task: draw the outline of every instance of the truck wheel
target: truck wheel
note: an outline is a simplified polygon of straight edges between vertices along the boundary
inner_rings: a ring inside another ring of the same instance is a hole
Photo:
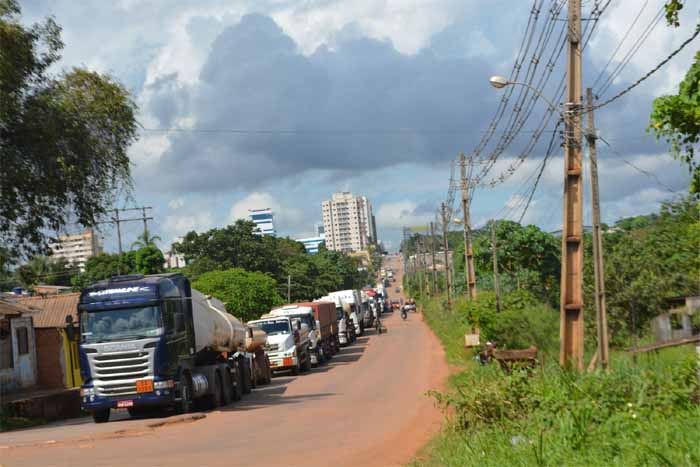
[[[307,353],[307,357],[304,363],[300,369],[302,372],[306,372],[310,371],[312,366],[311,364],[311,360],[310,353]]]
[[[291,369],[291,373],[293,376],[297,376],[300,372],[301,371],[301,367],[300,364],[298,364]]]
[[[251,387],[251,375],[250,370],[246,364],[243,365],[242,380],[242,390],[243,394],[250,394],[252,390]]]
[[[235,373],[233,377],[233,381],[235,384],[233,387],[233,401],[238,401],[242,399],[242,395],[243,393],[242,388],[241,373],[240,368]]]
[[[223,406],[229,405],[232,401],[233,395],[233,391],[232,380],[230,372],[225,371],[223,375],[222,381],[223,397]]]
[[[104,423],[109,421],[110,413],[110,409],[108,408],[106,409],[96,410],[92,412],[92,416],[95,423]]]
[[[272,381],[272,370],[268,360],[266,359],[266,373],[264,384],[270,384]]]
[[[177,407],[177,412],[181,414],[185,414],[190,412],[192,408],[192,391],[191,380],[188,374],[184,374],[181,376],[180,387],[180,402]]]

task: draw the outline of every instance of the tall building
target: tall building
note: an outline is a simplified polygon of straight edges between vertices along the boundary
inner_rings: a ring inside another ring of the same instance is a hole
[[[297,241],[303,244],[307,253],[314,254],[318,253],[320,245],[325,242],[325,235],[319,235],[321,236],[298,239]]]
[[[276,232],[274,227],[273,216],[273,211],[269,208],[263,208],[261,209],[249,209],[249,214],[248,216],[249,220],[255,223],[257,228],[257,234],[275,236]]]
[[[55,240],[50,242],[49,245],[53,257],[57,259],[64,258],[71,264],[79,267],[81,271],[85,271],[85,264],[89,258],[102,252],[102,246],[101,239],[96,235],[92,229],[88,229],[79,234],[63,236],[59,237]]]
[[[356,252],[364,250],[369,244],[374,242],[373,235],[373,220],[371,204],[365,197],[355,197],[349,192],[339,192],[333,194],[331,199],[322,202],[322,213],[326,247],[330,250],[349,252]]]

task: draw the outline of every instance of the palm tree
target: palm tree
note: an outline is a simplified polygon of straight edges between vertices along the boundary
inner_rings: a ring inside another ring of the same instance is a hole
[[[149,236],[149,232],[146,228],[143,233],[138,236],[138,240],[132,243],[131,248],[132,250],[136,248],[137,249],[143,248],[149,246],[156,246],[155,241],[162,241],[161,237],[157,235]]]

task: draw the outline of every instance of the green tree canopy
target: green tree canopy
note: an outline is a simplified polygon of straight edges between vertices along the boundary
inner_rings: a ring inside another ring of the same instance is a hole
[[[60,28],[52,19],[26,27],[20,20],[21,9],[15,0],[0,0],[0,158],[2,165],[0,172],[0,240],[15,262],[18,258],[46,250],[46,230],[58,231],[70,219],[86,226],[94,225],[112,204],[116,192],[130,186],[130,172],[127,148],[136,138],[135,104],[124,87],[110,77],[78,68],[52,76],[48,70],[59,61],[62,47]]]
[[[240,268],[235,268],[222,271],[213,271],[203,274],[192,284],[194,288],[205,294],[209,294],[224,302],[227,311],[244,321],[256,319],[276,306],[283,304],[284,300],[277,291],[277,285],[274,279],[263,273],[246,271]]]
[[[162,273],[164,270],[163,266],[165,261],[162,251],[155,246],[156,245],[150,244],[135,251],[134,258],[134,268],[135,272],[146,275],[147,274],[153,274]]]

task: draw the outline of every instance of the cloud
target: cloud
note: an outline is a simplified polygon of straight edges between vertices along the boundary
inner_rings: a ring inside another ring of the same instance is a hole
[[[429,212],[421,211],[417,203],[410,201],[399,201],[401,202],[387,203],[380,204],[375,215],[379,227],[385,229],[396,229],[406,227],[424,225],[430,222],[434,214],[434,209]]]
[[[209,211],[201,211],[189,214],[187,213],[182,213],[175,215],[166,215],[161,225],[161,231],[165,233],[163,237],[166,245],[170,245],[175,239],[182,236],[191,231],[202,232],[214,227],[214,215]]]
[[[168,206],[173,210],[177,210],[181,208],[185,205],[184,199],[182,198],[176,198],[169,201]]]
[[[473,92],[480,87],[487,88],[481,72],[486,66],[477,59],[443,59],[428,51],[412,55],[401,54],[390,43],[364,37],[341,40],[333,51],[323,46],[310,56],[302,55],[295,42],[270,18],[262,15],[245,15],[238,24],[227,27],[214,41],[196,84],[174,87],[165,80],[158,86],[158,94],[149,101],[146,110],[166,127],[184,104],[195,127],[207,129],[248,129],[253,133],[216,132],[207,134],[180,132],[169,135],[170,146],[145,176],[154,180],[154,188],[161,190],[177,188],[195,192],[218,192],[235,188],[249,190],[310,170],[351,170],[356,173],[372,171],[404,162],[422,163],[447,160],[464,147],[464,141],[477,131],[471,123],[480,116],[482,106],[497,99],[494,93]]]

